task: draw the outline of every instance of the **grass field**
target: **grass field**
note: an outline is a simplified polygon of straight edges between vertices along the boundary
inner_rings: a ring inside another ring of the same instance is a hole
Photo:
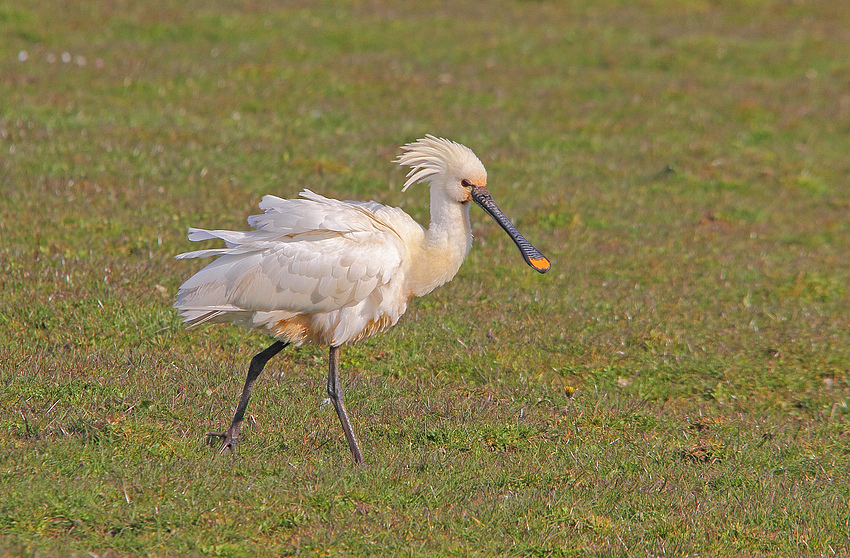
[[[850,553],[850,26],[850,3],[831,1],[620,1],[368,2],[45,2],[0,0],[0,552],[0,556],[659,556],[830,556]],[[421,222],[428,220],[427,192],[422,186],[400,193],[404,173],[391,163],[400,145],[430,132],[471,146],[487,166],[491,193],[520,230],[553,261],[553,270],[543,277],[526,267],[508,238],[482,211],[471,210],[476,244],[456,280],[415,303],[393,331],[341,352],[347,400],[368,464],[354,467],[332,407],[324,404],[325,348],[289,349],[270,363],[254,394],[237,457],[217,457],[202,433],[227,426],[250,358],[271,340],[227,325],[184,331],[171,307],[178,285],[203,263],[172,259],[190,247],[186,227],[242,228],[264,193],[293,197],[303,186],[332,197],[375,200],[402,207]]]

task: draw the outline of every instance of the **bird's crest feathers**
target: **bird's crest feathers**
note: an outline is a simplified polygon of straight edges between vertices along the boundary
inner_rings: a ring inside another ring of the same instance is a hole
[[[402,193],[412,184],[426,182],[440,174],[454,174],[459,177],[482,180],[486,183],[486,171],[477,156],[466,146],[443,138],[439,138],[429,134],[424,138],[407,144],[402,147],[403,153],[394,160],[397,164],[412,167],[407,175],[407,179],[402,189]],[[483,176],[465,176],[470,170],[470,166],[473,173]]]

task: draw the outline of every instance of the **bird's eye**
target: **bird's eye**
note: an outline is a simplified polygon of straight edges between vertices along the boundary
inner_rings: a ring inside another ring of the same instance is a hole
[[[465,188],[471,188],[472,186],[472,185],[467,179],[463,179],[461,183],[461,185]]]

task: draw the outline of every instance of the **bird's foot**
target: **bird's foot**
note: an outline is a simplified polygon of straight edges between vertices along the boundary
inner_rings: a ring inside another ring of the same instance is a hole
[[[216,440],[221,440],[222,444],[219,449],[219,455],[223,454],[228,450],[235,455],[237,445],[239,440],[238,433],[238,428],[231,427],[225,432],[207,432],[206,435],[208,443],[213,446],[216,445]]]

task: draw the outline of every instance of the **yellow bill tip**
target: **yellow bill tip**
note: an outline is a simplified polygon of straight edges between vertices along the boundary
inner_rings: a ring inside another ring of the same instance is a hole
[[[550,263],[548,259],[542,256],[538,258],[529,258],[529,262],[532,267],[536,270],[542,273],[549,271],[550,267]]]

